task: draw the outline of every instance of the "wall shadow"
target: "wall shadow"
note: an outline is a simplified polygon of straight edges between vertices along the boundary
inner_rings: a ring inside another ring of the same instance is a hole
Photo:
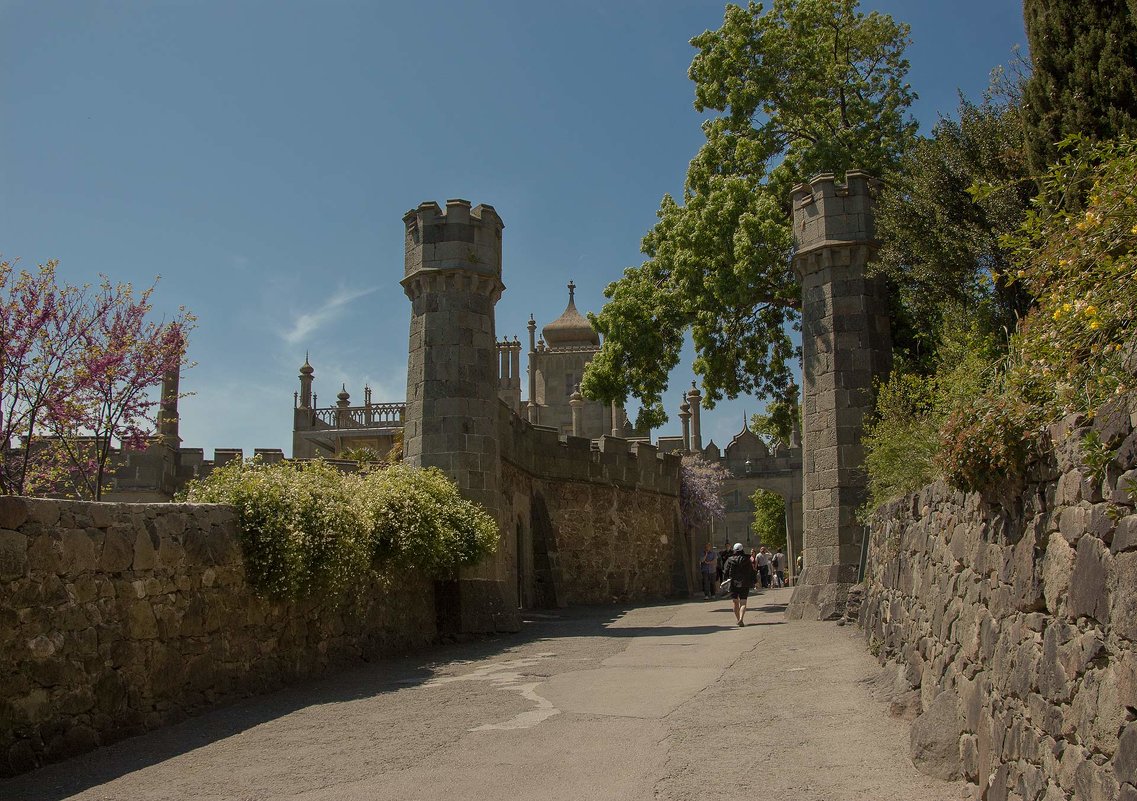
[[[666,603],[544,610],[522,613],[524,625],[519,633],[438,644],[404,654],[354,663],[314,679],[304,680],[267,694],[241,698],[190,716],[185,720],[113,743],[64,761],[49,764],[20,776],[0,780],[0,799],[7,801],[59,801],[139,770],[153,766],[310,706],[337,703],[378,696],[428,682],[454,662],[487,659],[523,645],[556,638],[624,638],[704,635],[733,628],[733,624],[709,625],[616,626],[626,613],[634,609],[677,607],[694,601],[675,601]]]

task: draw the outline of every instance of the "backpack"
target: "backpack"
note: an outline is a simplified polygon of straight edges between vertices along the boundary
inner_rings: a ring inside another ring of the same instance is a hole
[[[727,568],[731,582],[731,590],[749,588],[753,585],[756,574],[748,556],[742,552],[734,555],[727,561]]]

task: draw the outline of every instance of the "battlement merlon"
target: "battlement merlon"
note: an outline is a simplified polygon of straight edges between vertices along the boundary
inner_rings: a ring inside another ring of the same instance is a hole
[[[861,170],[849,170],[844,183],[839,183],[832,173],[816,175],[808,183],[795,185],[791,192],[792,214],[795,252],[798,256],[820,248],[875,242],[873,207],[881,182]]]
[[[505,224],[492,206],[483,203],[471,208],[470,202],[463,199],[449,199],[444,212],[434,201],[425,202],[405,214],[403,218],[406,227],[405,250],[405,278],[425,270],[458,271],[486,276],[500,283],[502,271],[502,230]]]

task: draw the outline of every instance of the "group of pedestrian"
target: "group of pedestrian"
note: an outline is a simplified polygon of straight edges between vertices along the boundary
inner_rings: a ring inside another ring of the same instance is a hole
[[[716,552],[712,544],[707,542],[700,561],[700,575],[705,601],[713,598],[721,588],[732,597],[737,626],[743,627],[747,601],[750,590],[759,588],[786,587],[785,576],[786,557],[781,550],[771,555],[766,545],[754,550],[747,556],[741,543],[735,543],[732,549],[724,545],[723,550]]]

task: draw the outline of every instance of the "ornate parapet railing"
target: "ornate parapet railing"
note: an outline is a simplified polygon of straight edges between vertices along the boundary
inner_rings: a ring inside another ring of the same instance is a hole
[[[337,406],[311,409],[311,424],[313,428],[354,429],[366,429],[382,427],[402,427],[405,419],[406,403],[376,403],[362,406],[341,407]]]

